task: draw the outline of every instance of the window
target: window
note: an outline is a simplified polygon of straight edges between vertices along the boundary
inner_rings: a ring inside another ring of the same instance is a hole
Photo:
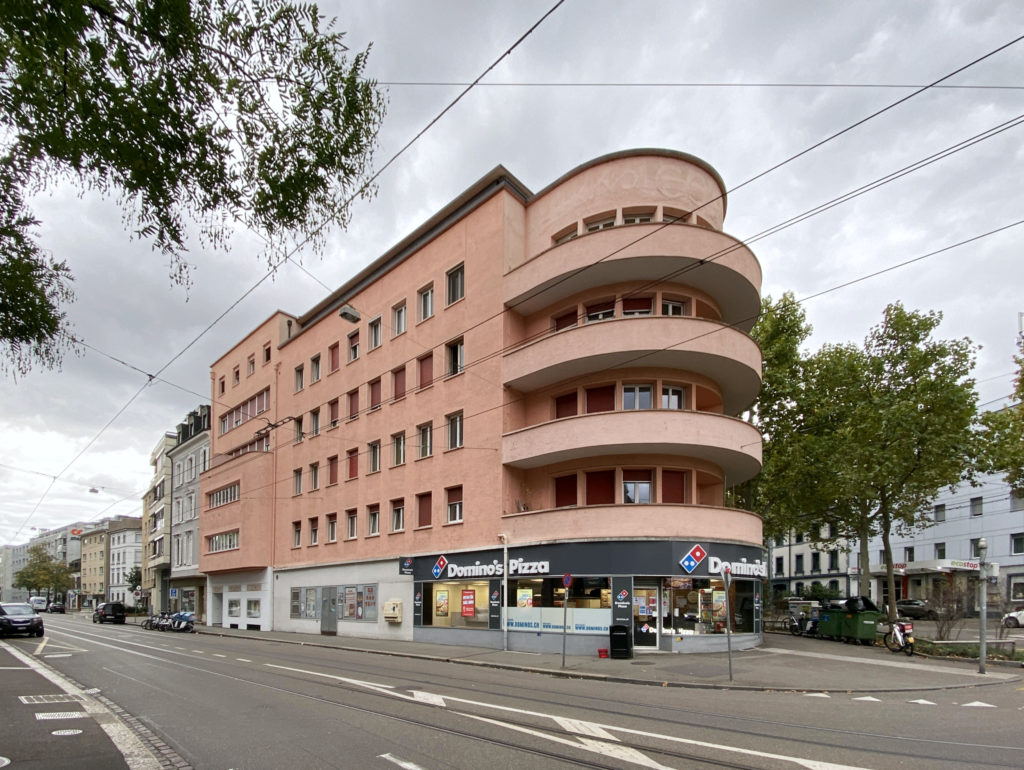
[[[340,346],[337,342],[329,346],[329,371],[333,372],[338,370],[340,366]]]
[[[347,341],[348,347],[348,360],[351,362],[359,358],[359,331],[354,331],[348,335]]]
[[[328,484],[331,485],[338,483],[338,456],[336,455],[328,458]]]
[[[447,501],[447,524],[460,523],[463,521],[463,490],[462,486],[459,486],[446,489]]]
[[[186,461],[186,478],[190,481],[195,479],[195,461],[193,456],[189,456]]]
[[[448,450],[459,448],[463,446],[463,415],[461,411],[447,416],[448,440]]]
[[[946,519],[946,508],[944,504],[936,504],[934,507],[934,522],[944,522]]]
[[[578,237],[578,228],[575,224],[568,228],[558,233],[552,238],[554,245],[559,245],[572,240]]]
[[[380,347],[382,343],[382,326],[380,316],[368,322],[368,346],[370,350]]]
[[[980,538],[972,538],[970,541],[970,558],[976,559],[980,559],[980,553],[978,549]]]
[[[615,226],[615,219],[614,215],[608,216],[607,215],[599,219],[585,223],[586,230],[588,233],[610,228]]]
[[[649,297],[626,297],[622,299],[623,305],[623,317],[649,316],[653,314],[653,298]]]
[[[327,540],[329,543],[333,543],[337,541],[337,515],[333,513],[327,515]]]
[[[392,336],[398,336],[406,331],[407,323],[407,311],[405,301],[400,304],[392,307]]]
[[[296,444],[302,441],[304,437],[303,426],[303,417],[298,417],[294,419],[295,430],[294,435],[294,440]]]
[[[351,419],[358,417],[359,413],[359,394],[358,389],[351,391],[347,394],[348,406],[348,418]]]
[[[250,356],[247,361],[247,376],[254,374],[255,370],[255,356]]]
[[[652,391],[652,386],[648,385],[637,385],[623,385],[623,403],[622,408],[625,410],[645,410],[653,408]]]
[[[329,412],[329,425],[332,429],[338,425],[340,417],[340,408],[339,399],[334,399],[328,402]]]
[[[405,527],[404,514],[404,498],[391,500],[391,532],[398,532],[403,531]]]
[[[270,363],[271,359],[271,346],[269,343],[264,345],[263,352],[263,365]]]
[[[663,469],[661,475],[661,498],[663,503],[671,503],[684,504],[688,502],[688,478],[687,471]]]
[[[639,224],[650,223],[653,221],[654,211],[646,211],[629,213],[623,212],[622,224]]]
[[[313,517],[308,520],[309,530],[309,543],[312,547],[318,545],[318,533],[319,529],[318,524],[318,517]]]
[[[225,393],[225,381],[224,377],[220,377],[218,383],[218,391],[221,396]]]
[[[553,317],[554,330],[556,331],[577,326],[578,320],[578,312],[575,308],[554,318]]]
[[[353,448],[347,451],[347,469],[349,479],[355,479],[358,475],[358,449]]]
[[[465,287],[465,282],[464,265],[460,265],[447,272],[446,277],[446,283],[447,297],[446,304],[450,305],[458,301],[464,297]]]
[[[239,492],[240,484],[238,482],[208,494],[208,508],[214,508],[234,502],[239,499]]]
[[[392,447],[393,451],[392,464],[398,466],[405,464],[405,432],[392,434]]]
[[[775,567],[774,574],[777,576],[784,576],[784,557],[775,557]]]
[[[397,400],[405,397],[406,385],[406,369],[404,365],[392,371],[392,390],[393,400]]]
[[[904,547],[904,562],[909,564],[909,563],[914,561],[915,551],[914,547]]]
[[[934,543],[934,558],[938,560],[945,559],[946,557],[946,545],[944,542]]]
[[[575,391],[571,393],[562,395],[555,398],[555,419],[573,416],[577,415],[578,405],[578,397]]]
[[[585,392],[585,404],[587,413],[592,413],[608,411],[613,411],[615,408],[615,385],[604,386],[587,388]]]
[[[200,473],[204,472],[209,469],[208,462],[209,455],[208,450],[205,448],[200,451],[200,465],[199,469]]]
[[[652,502],[652,470],[623,470],[623,504],[648,504]]]
[[[609,505],[615,503],[615,470],[604,470],[602,471],[588,471],[585,476],[586,490],[585,488],[586,505]]]
[[[681,301],[667,300],[663,300],[661,306],[661,314],[665,316],[680,317],[687,315],[686,307],[686,303]]]
[[[240,380],[240,376],[239,367],[233,367],[232,378],[233,385],[238,385]]]
[[[369,383],[369,393],[370,399],[369,406],[369,410],[374,410],[379,409],[381,405],[382,395],[381,380],[378,378]]]
[[[804,537],[805,537],[803,532],[796,532],[795,537],[795,543],[800,543],[804,542]]]
[[[423,321],[433,316],[434,312],[433,305],[433,286],[431,285],[419,290],[418,295],[419,321]]]
[[[372,505],[368,507],[368,536],[374,536],[379,535],[379,505]]]
[[[828,571],[839,571],[839,551],[834,549],[829,552]]]
[[[317,408],[310,411],[310,432],[312,436],[317,436],[320,432],[320,412],[319,408]]]
[[[417,494],[417,527],[427,527],[431,526],[432,521],[432,492]]]
[[[1011,534],[1011,554],[1016,555],[1024,554],[1024,533]]]
[[[346,520],[347,526],[346,535],[347,539],[351,540],[357,537],[358,530],[357,513],[353,510],[346,511]]]
[[[428,354],[418,359],[418,388],[424,388],[432,384],[433,374],[433,358],[432,354]]]
[[[432,456],[432,423],[426,423],[417,427],[419,442],[419,458],[426,458]]]
[[[239,548],[239,532],[236,530],[229,532],[223,533],[211,536],[207,538],[207,546],[208,552],[213,553]]]
[[[1010,496],[1010,511],[1019,511],[1024,510],[1024,492],[1015,492],[1011,491]]]
[[[297,548],[301,546],[301,521],[297,521],[293,523],[293,547]]]
[[[310,481],[310,491],[319,489],[320,484],[319,479],[319,463],[311,463],[309,467]]]
[[[983,497],[973,497],[970,501],[970,516],[981,516],[983,512]]]
[[[294,389],[296,392],[302,390],[304,386],[304,365],[298,365],[294,371]]]
[[[821,560],[819,552],[813,552],[811,555],[811,573],[819,573],[821,570]]]
[[[321,360],[320,355],[314,355],[310,361],[310,382],[315,383],[321,379]]]
[[[804,554],[797,554],[795,557],[795,565],[794,574],[802,575],[804,572]]]
[[[673,386],[664,386],[662,389],[662,394],[661,409],[667,409],[680,410],[685,409],[686,401],[686,393],[684,388]]]
[[[368,449],[369,473],[380,472],[381,450],[380,441],[375,441],[368,444]]]
[[[302,493],[302,469],[295,469],[293,472],[293,494],[298,495]]]
[[[614,309],[615,305],[614,300],[604,301],[605,302],[594,303],[586,306],[585,313],[585,322],[588,323],[614,318]]]
[[[447,352],[447,375],[452,376],[462,372],[464,368],[464,340],[461,338],[447,344],[446,348]]]

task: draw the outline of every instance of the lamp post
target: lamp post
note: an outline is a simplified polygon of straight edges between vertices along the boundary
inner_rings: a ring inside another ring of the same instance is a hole
[[[983,537],[978,540],[977,547],[980,574],[979,587],[980,592],[979,599],[979,674],[986,674],[987,640],[986,636],[987,628],[987,567],[986,563],[987,547],[987,540]]]

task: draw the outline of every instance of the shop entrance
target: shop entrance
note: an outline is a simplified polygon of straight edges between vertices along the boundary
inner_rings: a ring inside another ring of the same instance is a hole
[[[633,603],[633,624],[634,648],[658,649],[659,621],[660,616],[659,601],[660,586],[657,582],[644,583],[638,582],[634,584]]]

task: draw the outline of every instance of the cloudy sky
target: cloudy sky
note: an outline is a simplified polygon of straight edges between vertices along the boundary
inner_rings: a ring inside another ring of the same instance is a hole
[[[816,296],[804,305],[815,332],[810,344],[861,342],[889,302],[943,313],[941,337],[968,337],[980,346],[976,374],[979,399],[987,409],[1004,404],[1012,389],[1018,314],[1024,311],[1023,225],[1006,228],[1024,218],[1024,129],[1013,126],[773,235],[759,234],[837,198],[990,131],[1024,114],[1024,40],[1011,46],[752,182],[745,182],[1024,34],[1018,1],[839,2],[631,2],[567,0],[380,177],[377,198],[356,204],[350,229],[333,233],[324,255],[304,254],[303,271],[289,265],[182,351],[267,271],[244,235],[229,253],[192,252],[194,286],[187,292],[169,280],[166,260],[129,236],[116,205],[66,188],[53,188],[34,202],[45,246],[72,267],[78,299],[69,311],[76,332],[94,347],[62,369],[1,382],[0,544],[25,542],[40,529],[141,511],[140,498],[153,476],[147,458],[162,434],[210,396],[209,365],[276,308],[301,314],[337,287],[499,163],[536,192],[578,164],[611,151],[662,146],[699,156],[717,169],[730,190],[726,231],[750,243],[763,266],[765,295]],[[368,73],[386,86],[389,103],[375,164],[380,168],[551,8],[556,1],[343,3],[321,2],[355,50],[373,44]],[[836,290],[826,291],[911,260],[910,264]],[[147,380],[174,359],[157,381]]]

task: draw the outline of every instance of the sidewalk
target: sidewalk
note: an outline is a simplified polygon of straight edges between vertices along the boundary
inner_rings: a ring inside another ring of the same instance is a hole
[[[561,654],[512,652],[474,647],[270,631],[253,631],[197,626],[197,633],[285,643],[523,671],[558,676],[671,687],[864,693],[929,690],[968,687],[1022,680],[1019,664],[1014,668],[998,666],[989,660],[986,675],[979,674],[977,661],[939,660],[891,653],[882,646],[864,647],[790,635],[766,634],[761,648],[732,653],[732,679],[729,675],[728,653],[683,654],[641,653],[630,659],[603,659],[596,656],[566,656],[564,669]]]

